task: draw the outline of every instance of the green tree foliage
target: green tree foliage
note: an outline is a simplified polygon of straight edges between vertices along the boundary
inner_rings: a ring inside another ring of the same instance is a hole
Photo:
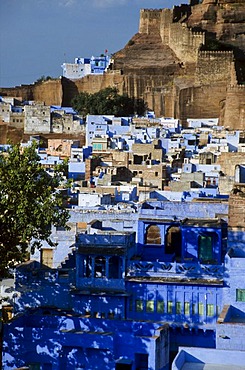
[[[140,115],[144,115],[147,109],[146,103],[141,99],[130,98],[127,94],[120,95],[117,89],[112,87],[108,87],[103,89],[96,93],[92,94],[86,92],[82,92],[72,99],[72,107],[80,114],[84,116],[88,114],[97,115],[104,115],[106,114],[118,116],[131,116],[135,114]]]
[[[0,253],[1,257],[0,262],[0,278],[8,275],[10,269],[17,263],[24,261],[30,248],[40,247],[42,241],[46,241],[52,246],[50,238],[51,232],[51,225],[60,226],[65,226],[69,218],[68,212],[63,205],[63,199],[61,191],[59,189],[61,182],[63,168],[59,167],[55,173],[53,178],[44,170],[39,162],[39,157],[37,153],[35,144],[24,148],[19,145],[14,145],[8,153],[2,153],[0,156]]]
[[[50,76],[46,76],[43,75],[35,81],[38,82],[36,83],[48,81],[54,79]]]

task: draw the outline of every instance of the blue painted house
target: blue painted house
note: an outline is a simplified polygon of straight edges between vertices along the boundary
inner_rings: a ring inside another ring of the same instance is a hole
[[[4,328],[3,370],[26,366],[32,369],[96,369],[167,370],[180,346],[201,347],[208,349],[225,348],[229,343],[223,339],[226,324],[231,338],[235,336],[235,324],[230,325],[229,320],[237,315],[242,319],[244,315],[245,289],[243,282],[238,282],[237,274],[244,271],[244,255],[235,248],[227,250],[227,222],[221,218],[213,217],[205,218],[203,208],[198,219],[173,216],[162,216],[163,210],[157,208],[151,209],[144,209],[138,220],[137,240],[134,233],[104,232],[97,234],[78,234],[74,247],[60,268],[52,269],[33,260],[19,265],[16,271],[16,289],[20,295],[15,304],[15,311],[19,313]],[[173,207],[181,207],[181,202]],[[228,345],[235,345],[233,340]]]

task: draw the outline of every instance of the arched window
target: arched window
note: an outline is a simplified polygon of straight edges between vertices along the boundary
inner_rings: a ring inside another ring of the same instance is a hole
[[[156,225],[151,225],[147,227],[145,237],[145,244],[157,244],[157,245],[161,244],[161,239],[160,228]]]
[[[98,278],[102,278],[106,276],[106,260],[104,256],[98,256],[96,257],[95,258],[95,262],[94,277]]]
[[[109,260],[109,278],[114,279],[118,279],[122,277],[122,270],[121,272],[122,264],[122,259],[120,257],[116,256],[111,256]]]
[[[179,258],[181,257],[182,249],[182,244],[181,231],[179,227],[177,226],[170,226],[167,231],[166,233],[165,240],[165,253],[167,254],[171,254],[175,253],[175,255],[178,259]]]

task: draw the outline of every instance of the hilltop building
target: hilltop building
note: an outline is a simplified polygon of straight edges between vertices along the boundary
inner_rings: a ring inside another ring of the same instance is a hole
[[[72,80],[82,78],[88,75],[95,74],[103,74],[107,69],[111,62],[111,60],[110,56],[106,54],[107,55],[102,55],[98,57],[91,56],[93,57],[89,58],[75,58],[75,62],[73,63],[66,63],[66,62],[62,64],[63,73],[63,77],[65,77]]]

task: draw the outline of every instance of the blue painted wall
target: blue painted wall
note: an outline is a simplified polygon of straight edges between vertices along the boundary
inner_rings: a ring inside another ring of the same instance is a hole
[[[52,363],[53,369],[70,368],[80,365],[87,369],[96,369],[97,364],[103,361],[103,369],[120,368],[121,363],[134,370],[147,360],[147,369],[167,369],[170,351],[175,353],[180,345],[213,348],[218,344],[226,349],[223,337],[219,341],[216,334],[221,327],[217,322],[225,305],[233,306],[234,315],[242,320],[245,309],[245,300],[240,300],[245,286],[240,276],[245,274],[245,260],[243,255],[230,249],[227,253],[227,223],[214,219],[200,219],[204,215],[215,215],[218,211],[226,209],[226,204],[206,204],[201,208],[198,220],[170,218],[177,211],[180,216],[186,209],[191,214],[196,214],[197,210],[195,203],[182,206],[183,203],[172,204],[172,211],[169,202],[159,202],[159,209],[142,209],[137,216],[137,239],[135,233],[123,233],[111,232],[96,234],[79,234],[76,239],[74,253],[57,269],[50,269],[33,262],[20,265],[16,273],[16,288],[20,295],[15,302],[16,311],[26,313],[6,326],[5,335],[4,359],[5,369],[13,369],[15,365],[22,366],[31,360],[44,364]],[[203,255],[200,251],[200,235],[208,236],[209,250],[208,257],[212,251],[212,258],[203,259]],[[230,325],[227,314],[227,327],[231,338],[230,347],[234,348],[238,343],[235,339],[235,324]],[[177,233],[179,240],[173,238],[171,247],[168,237],[172,226]],[[16,341],[16,347],[10,345],[13,334]],[[243,348],[245,341],[239,336],[239,345]],[[160,329],[164,323],[168,323],[168,328],[164,326],[164,333]],[[12,365],[6,365],[8,359],[13,358]],[[153,225],[153,234],[147,235]],[[23,348],[17,355],[16,348]],[[154,236],[158,239],[158,244],[154,242]],[[153,242],[149,242],[151,236]]]

